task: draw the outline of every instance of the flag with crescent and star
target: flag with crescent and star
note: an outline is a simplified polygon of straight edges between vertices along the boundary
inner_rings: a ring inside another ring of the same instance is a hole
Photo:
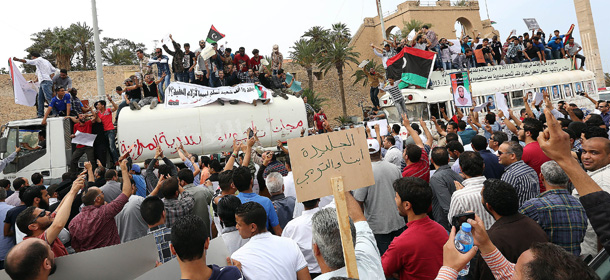
[[[402,51],[387,61],[387,77],[399,82],[399,88],[405,88],[410,85],[414,85],[423,88],[427,88],[429,77],[434,65],[434,61],[436,56],[435,52],[426,51],[410,47],[404,47]]]
[[[206,41],[209,43],[215,43],[225,37],[225,35],[221,33],[212,25],[208,34]]]

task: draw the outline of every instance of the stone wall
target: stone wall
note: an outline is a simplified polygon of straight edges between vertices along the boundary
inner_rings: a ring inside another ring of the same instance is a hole
[[[23,119],[36,118],[36,108],[15,104],[14,99],[14,95],[10,75],[0,75],[0,103],[2,106],[0,110],[0,124],[4,124],[10,121]],[[72,79],[74,87],[78,89],[78,97],[82,100],[90,99],[93,101],[97,100],[97,88],[96,71],[70,71],[68,74]],[[115,86],[123,86],[123,81],[137,70],[137,66],[104,66],[104,79],[105,91],[112,94],[115,101],[119,98],[114,92]],[[23,74],[27,81],[34,79],[35,74]]]
[[[9,75],[0,75],[0,101],[2,105],[0,112],[0,124],[4,124],[10,121],[36,117],[36,108],[14,104],[14,97],[10,77]],[[338,124],[335,118],[342,115],[342,111],[338,80],[336,69],[331,69],[325,76],[322,72],[322,79],[318,80],[314,78],[314,90],[319,93],[324,97],[328,99],[323,105],[326,113],[332,124]],[[358,85],[352,86],[353,80],[350,76],[358,67],[352,64],[353,70],[348,67],[345,69],[344,80],[348,115],[353,116],[362,116],[362,111],[358,105],[359,101],[364,101],[365,106],[371,106],[368,87],[363,87],[360,82]],[[83,100],[89,99],[93,101],[97,100],[97,92],[96,71],[70,71],[69,74],[73,81],[73,86],[79,90],[78,96]],[[122,86],[124,79],[130,76],[137,70],[137,66],[108,66],[104,67],[104,79],[105,89],[107,93],[111,93],[115,101],[119,98],[114,92],[115,86]],[[302,87],[307,89],[308,85],[307,73],[304,68],[286,61],[284,65],[286,71],[296,74],[297,80],[302,82]],[[30,80],[34,78],[34,74],[25,74],[25,79]],[[319,72],[318,68],[313,71]]]

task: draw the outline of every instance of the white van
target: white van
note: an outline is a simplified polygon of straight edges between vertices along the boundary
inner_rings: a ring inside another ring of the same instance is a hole
[[[122,110],[118,125],[117,146],[119,153],[125,152],[130,146],[135,145],[131,154],[134,163],[142,164],[146,159],[154,157],[155,150],[159,144],[163,148],[166,157],[175,161],[180,160],[175,150],[180,143],[191,153],[202,155],[218,153],[230,150],[234,139],[241,141],[248,139],[247,128],[257,128],[259,138],[263,147],[275,147],[277,140],[285,141],[290,138],[300,137],[301,129],[308,127],[305,107],[302,99],[289,95],[289,99],[275,98],[272,104],[255,106],[245,103],[220,105],[216,103],[200,107],[179,109],[164,109],[162,104],[151,110],[145,105],[141,110],[133,111],[126,108]],[[32,151],[23,149],[15,160],[0,173],[0,178],[13,179],[17,177],[29,177],[36,172],[40,172],[48,184],[59,182],[63,173],[68,171],[72,153],[71,137],[72,132],[70,121],[60,117],[47,119],[47,126],[41,125],[41,119],[30,119],[10,122],[3,126],[0,136],[0,155],[4,158],[11,154],[19,143],[28,143],[32,148],[37,146],[39,131],[46,131],[46,148]]]
[[[592,71],[571,70],[571,63],[569,59],[562,59],[558,60],[551,60],[546,63],[535,62],[474,68],[470,68],[470,76],[473,98],[479,104],[487,102],[489,98],[495,99],[494,95],[497,91],[504,93],[508,105],[516,114],[524,107],[523,100],[523,95],[531,92],[533,97],[536,92],[544,88],[548,91],[554,103],[563,100],[569,103],[574,103],[581,107],[593,109],[594,105],[587,99],[577,93],[585,91],[593,98],[597,100],[597,88],[594,75]],[[432,89],[413,89],[407,88],[402,90],[405,101],[408,116],[411,121],[416,121],[421,117],[427,121],[433,116],[441,120],[440,108],[444,108],[449,116],[455,113],[453,97],[451,90],[450,73],[458,71],[436,71],[431,74]],[[385,94],[380,99],[380,104],[388,119],[390,125],[401,124],[401,135],[405,141],[408,136],[406,130],[402,124],[396,108],[389,94]],[[553,95],[553,89],[557,89],[555,97]],[[469,110],[463,110],[467,116]]]

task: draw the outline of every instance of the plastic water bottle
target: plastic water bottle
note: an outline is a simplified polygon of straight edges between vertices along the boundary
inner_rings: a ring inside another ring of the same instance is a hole
[[[472,249],[474,241],[473,237],[471,233],[471,225],[468,223],[462,223],[460,231],[456,234],[455,239],[455,246],[458,251],[464,254],[465,253]],[[461,270],[458,274],[461,276],[465,276],[469,273],[470,262],[468,262],[465,268]]]

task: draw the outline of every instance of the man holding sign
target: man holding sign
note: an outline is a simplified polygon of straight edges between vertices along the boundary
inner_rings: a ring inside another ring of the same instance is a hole
[[[313,249],[314,255],[319,264],[323,274],[315,278],[317,280],[326,280],[335,277],[347,277],[345,260],[341,243],[337,242],[341,237],[338,230],[339,224],[335,208],[325,208],[314,214],[312,220],[313,242]],[[351,219],[350,223],[350,227],[352,234],[352,239],[354,239],[356,260],[358,269],[359,279],[385,279],[384,273],[374,235],[358,203],[349,192],[345,192],[345,197],[347,205],[347,210]]]

